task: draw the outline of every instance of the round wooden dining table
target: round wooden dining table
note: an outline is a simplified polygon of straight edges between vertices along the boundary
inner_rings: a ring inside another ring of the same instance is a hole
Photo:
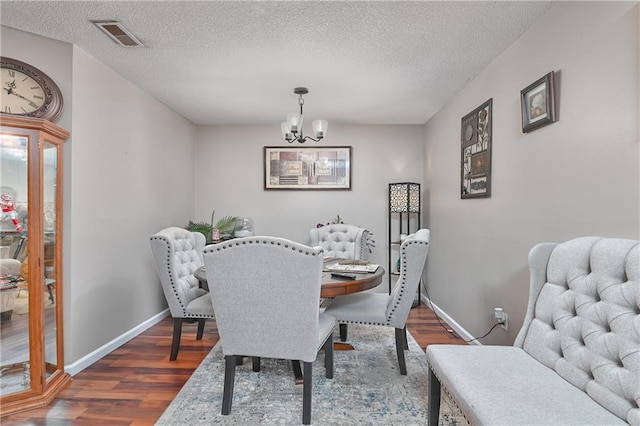
[[[354,280],[332,277],[330,272],[322,272],[321,298],[325,299],[367,290],[378,286],[382,281],[385,271],[381,266],[373,273],[355,273],[356,279]],[[208,290],[206,271],[205,267],[203,266],[194,271],[194,276],[199,280],[202,287]]]

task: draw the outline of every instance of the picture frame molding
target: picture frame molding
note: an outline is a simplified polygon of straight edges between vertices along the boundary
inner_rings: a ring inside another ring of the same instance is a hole
[[[352,176],[352,146],[287,147],[275,146],[263,146],[263,190],[351,190]],[[317,162],[319,158],[324,158],[332,160],[322,167],[323,174],[316,174]],[[282,152],[287,154],[293,158],[289,160],[292,164],[280,164]],[[286,174],[281,174],[281,167],[289,167],[296,173]],[[307,161],[303,158],[295,160],[295,156],[300,157],[307,157]],[[272,169],[278,167],[277,171]]]
[[[556,95],[555,72],[551,71],[528,86],[521,91],[521,97],[522,132],[527,133],[557,121],[556,106]],[[543,95],[540,99],[544,102],[542,112],[538,116],[532,117],[532,102],[537,95]]]
[[[492,97],[461,118],[460,140],[461,144],[460,180],[460,199],[483,198],[489,198],[491,194],[492,142],[493,98]]]

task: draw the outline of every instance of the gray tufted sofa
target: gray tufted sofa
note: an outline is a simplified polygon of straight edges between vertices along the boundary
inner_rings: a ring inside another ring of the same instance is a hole
[[[369,233],[366,229],[348,224],[332,224],[317,228],[310,229],[310,246],[320,246],[324,249],[325,257],[360,260],[368,258],[367,240]]]
[[[429,425],[437,426],[441,388],[451,397],[471,424],[502,425],[606,425],[623,424],[640,425],[640,263],[640,241],[593,237],[582,237],[559,244],[545,243],[536,245],[529,253],[530,279],[530,295],[524,323],[513,346],[473,346],[431,345],[426,349],[429,366]]]

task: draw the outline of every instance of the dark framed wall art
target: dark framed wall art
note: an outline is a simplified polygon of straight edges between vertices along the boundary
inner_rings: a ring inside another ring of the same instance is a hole
[[[524,134],[544,126],[556,121],[556,105],[555,82],[555,74],[553,70],[551,72],[542,77],[521,91],[522,130]]]
[[[301,148],[297,147],[286,147],[264,146],[264,190],[302,189],[306,190],[331,189],[351,189],[351,168],[352,146],[332,146]]]
[[[476,198],[486,198],[491,196],[491,160],[492,138],[492,97],[462,118],[461,123],[461,199]]]

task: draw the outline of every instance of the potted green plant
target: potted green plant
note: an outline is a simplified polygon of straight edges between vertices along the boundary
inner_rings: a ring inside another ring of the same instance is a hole
[[[214,223],[215,210],[213,209],[210,222],[197,222],[189,221],[185,228],[190,231],[203,233],[208,241],[216,241],[222,239],[228,239],[232,237],[235,229],[238,217],[229,215],[223,217]]]

